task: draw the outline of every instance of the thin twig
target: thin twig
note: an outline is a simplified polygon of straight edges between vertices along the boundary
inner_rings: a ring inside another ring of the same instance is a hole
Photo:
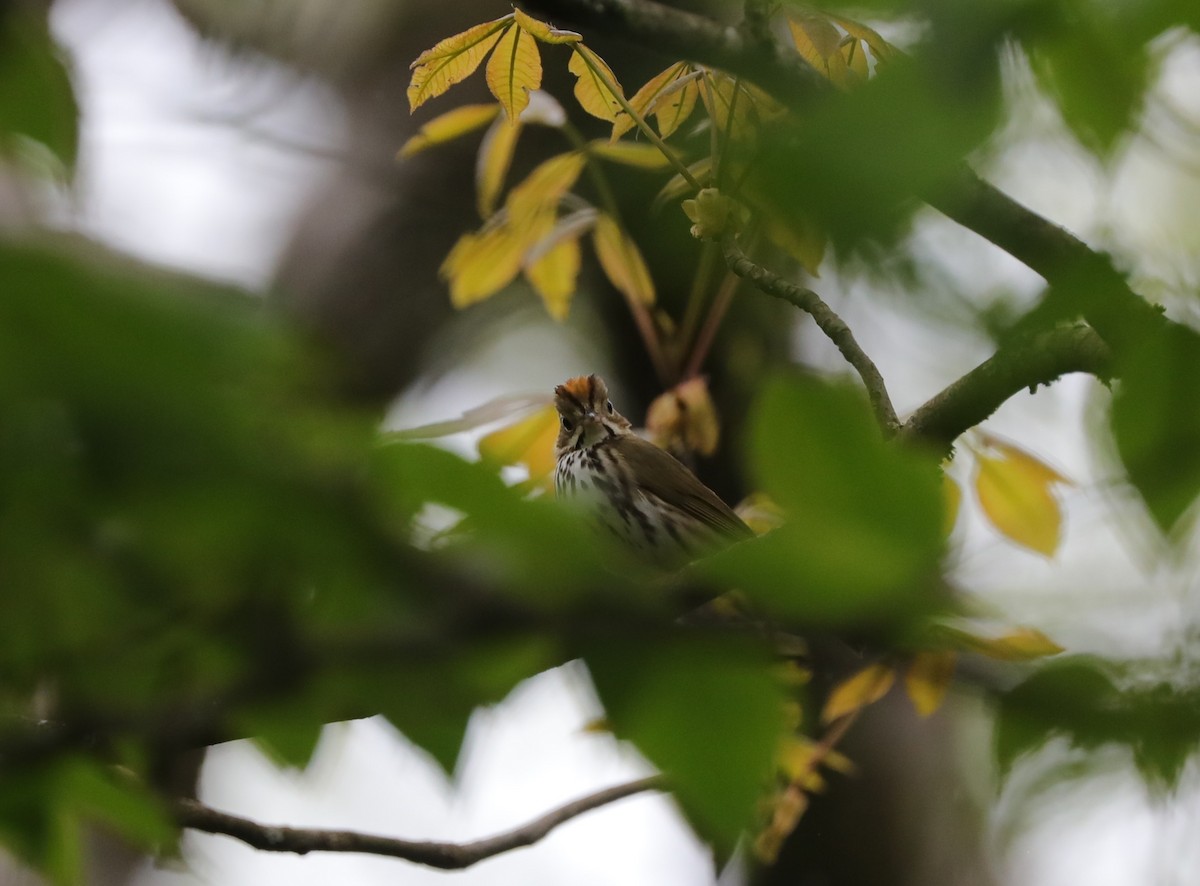
[[[639,793],[664,788],[663,777],[656,775],[608,788],[566,804],[515,829],[490,837],[466,843],[406,840],[352,831],[309,829],[267,825],[218,811],[192,800],[179,800],[175,806],[175,818],[182,827],[209,833],[230,836],[260,850],[304,854],[317,851],[363,853],[397,858],[443,870],[461,870],[489,858],[517,848],[533,845],[558,826],[582,814]]]
[[[727,312],[737,288],[739,278],[731,273],[726,273],[712,303],[710,310],[696,339],[696,343],[688,359],[683,375],[685,379],[698,375],[707,357],[724,317]]]
[[[860,376],[865,386],[873,409],[886,434],[890,436],[898,429],[899,423],[881,374],[873,362],[858,344],[848,326],[815,292],[791,282],[755,263],[737,246],[732,237],[726,237],[722,242],[723,253],[728,266],[733,273],[751,283],[762,292],[789,302],[812,316],[817,325],[834,344]]]
[[[686,378],[687,374],[684,368],[689,362],[688,358],[700,323],[702,311],[716,271],[720,269],[723,275],[727,273],[719,256],[719,249],[715,243],[705,242],[702,246],[702,251],[691,285],[683,319],[675,339],[672,355],[675,369],[680,378]]]

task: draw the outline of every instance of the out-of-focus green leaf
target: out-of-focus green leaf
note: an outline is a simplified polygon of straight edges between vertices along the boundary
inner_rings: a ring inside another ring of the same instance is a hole
[[[614,734],[631,741],[667,776],[671,789],[698,830],[724,856],[731,852],[739,836],[753,823],[757,804],[773,770],[773,761],[785,728],[784,694],[772,672],[770,656],[736,638],[702,638],[675,636],[623,642],[616,640],[586,653],[585,658]]]
[[[43,250],[3,248],[0,268],[0,405],[6,417],[0,428],[0,553],[9,592],[0,599],[0,667],[34,678],[37,659],[91,660],[62,691],[124,692],[123,702],[135,705],[170,686],[176,693],[216,689],[212,682],[237,673],[237,661],[208,653],[217,632],[233,646],[260,647],[273,639],[237,635],[248,619],[240,607],[275,613],[347,584],[377,584],[379,531],[372,528],[362,481],[373,430],[367,421],[339,415],[308,382],[311,370],[254,304],[230,294],[105,260],[85,259],[78,244],[64,245],[60,256]]]
[[[1102,154],[1109,152],[1120,134],[1128,130],[1141,104],[1147,83],[1149,57],[1145,47],[1136,41],[1101,4],[1082,2],[1062,2],[1047,16],[1053,23],[1043,25],[1043,30],[1032,46],[1033,67],[1041,83],[1057,100],[1067,124],[1084,144]]]
[[[68,170],[74,167],[78,141],[78,109],[69,75],[61,54],[55,45],[44,22],[29,12],[18,10],[0,14],[0,153],[11,153],[14,149],[13,136],[23,136],[45,145]]]
[[[514,595],[549,607],[572,605],[587,588],[607,587],[610,594],[620,595],[632,588],[631,579],[645,570],[630,560],[630,554],[561,502],[524,499],[518,491],[505,485],[488,465],[468,463],[446,451],[422,444],[389,444],[393,452],[388,470],[388,485],[396,490],[395,495],[408,497],[410,506],[425,502],[440,503],[468,515],[454,539],[439,553],[458,563],[469,562],[490,581],[508,589]]]
[[[996,757],[1002,773],[1008,772],[1020,755],[1038,748],[1052,737],[1064,736],[1075,746],[1088,750],[1115,743],[1128,747],[1139,770],[1151,785],[1167,788],[1175,784],[1188,759],[1200,745],[1200,701],[1194,692],[1183,692],[1164,683],[1145,688],[1122,689],[1117,686],[1118,669],[1102,661],[1081,655],[1046,666],[1003,697],[996,727]]]
[[[826,383],[808,378],[788,378],[771,381],[762,393],[751,421],[751,460],[757,487],[784,509],[784,526],[761,537],[740,543],[696,566],[700,572],[744,591],[757,604],[788,618],[826,622],[888,616],[930,605],[943,540],[941,481],[935,460],[884,442],[861,393],[847,385]]]
[[[826,725],[878,701],[886,695],[894,684],[897,673],[896,668],[886,663],[877,662],[866,666],[833,687],[822,709],[821,722]]]
[[[175,832],[164,811],[136,782],[119,775],[109,767],[80,758],[68,757],[51,763],[25,764],[18,768],[7,768],[0,777],[0,840],[23,861],[43,873],[55,884],[75,884],[83,881],[83,826],[101,823],[148,852],[166,849],[175,840]]]
[[[158,723],[174,716],[201,735],[256,733],[283,762],[304,764],[324,722],[382,714],[448,768],[452,767],[471,711],[502,698],[518,681],[565,659],[555,630],[586,611],[596,626],[612,612],[667,613],[670,603],[645,592],[644,571],[559,501],[525,500],[501,481],[496,465],[474,464],[423,444],[378,445],[374,418],[339,408],[318,381],[319,366],[249,298],[119,261],[72,239],[41,246],[0,246],[0,626],[0,734],[36,716],[31,701],[52,678],[55,723],[98,712],[124,726],[115,739],[134,770],[158,754]],[[138,824],[123,795],[99,789],[92,781],[0,772],[0,840],[45,873],[66,881],[78,871],[77,819],[99,808],[121,828]],[[439,504],[464,516],[459,527],[438,536],[421,522]]]
[[[1200,494],[1200,334],[1180,325],[1166,325],[1142,331],[1140,337],[1124,348],[1118,358],[1120,382],[1114,396],[1111,419],[1118,451],[1133,482],[1160,528],[1168,532]]]
[[[65,833],[62,827],[55,828],[53,822],[54,770],[46,766],[23,766],[19,771],[4,771],[0,799],[0,838],[7,849],[28,865],[44,872],[56,883],[69,882],[79,874],[77,835],[72,831]]]
[[[257,706],[250,712],[237,719],[238,733],[252,736],[258,747],[277,765],[303,770],[308,767],[322,735],[323,722],[313,719],[308,711],[293,704],[279,705],[262,704]]]
[[[1144,777],[1154,786],[1170,787],[1176,782],[1186,761],[1200,745],[1200,704],[1195,692],[1182,692],[1166,684],[1124,689],[1118,686],[1118,668],[1088,656],[1074,656],[1048,664],[1002,697],[995,735],[996,756],[1002,773],[1008,773],[1017,757],[1040,746],[1053,736],[1064,736],[1074,745],[1087,750],[1114,743],[1127,746]]]
[[[930,196],[956,173],[963,158],[993,130],[999,108],[994,48],[982,45],[976,54],[961,53],[951,58],[896,58],[883,73],[851,92],[819,105],[813,111],[772,128],[764,136],[764,151],[748,185],[755,194],[763,195],[779,218],[817,224],[836,241],[853,244],[870,237],[894,236],[917,205],[916,198]],[[972,65],[957,65],[966,54]]]
[[[136,844],[149,849],[162,848],[174,839],[174,828],[170,823],[164,808],[151,797],[144,787],[100,764],[83,760],[68,760],[63,763],[57,776],[58,788],[61,792],[63,804],[69,806],[81,819],[101,822]]]
[[[373,664],[369,661],[329,667],[318,676],[312,698],[334,719],[349,719],[380,713],[412,742],[430,754],[447,773],[453,773],[472,711],[500,701],[521,681],[563,661],[553,641],[531,636],[495,641],[481,640],[471,646],[430,652],[405,664]]]

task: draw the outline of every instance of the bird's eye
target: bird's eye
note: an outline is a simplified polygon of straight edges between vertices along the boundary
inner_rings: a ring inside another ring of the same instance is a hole
[[[572,431],[573,425],[572,421],[565,416],[561,416],[561,425],[564,430],[568,432]]]
[[[614,408],[610,399],[606,403],[607,412],[610,414],[614,414]]]

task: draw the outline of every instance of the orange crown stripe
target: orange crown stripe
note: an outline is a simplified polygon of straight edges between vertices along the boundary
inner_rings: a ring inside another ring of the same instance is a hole
[[[587,402],[591,397],[594,391],[594,376],[579,376],[570,379],[559,386],[569,394],[574,396],[583,402]]]

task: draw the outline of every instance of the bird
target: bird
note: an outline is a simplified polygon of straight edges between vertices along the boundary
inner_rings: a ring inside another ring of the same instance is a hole
[[[555,486],[558,497],[579,502],[589,516],[646,560],[664,567],[677,567],[704,554],[753,535],[751,528],[717,495],[671,454],[635,434],[631,422],[614,409],[605,381],[593,374],[569,379],[553,389],[560,425],[555,447]]]

